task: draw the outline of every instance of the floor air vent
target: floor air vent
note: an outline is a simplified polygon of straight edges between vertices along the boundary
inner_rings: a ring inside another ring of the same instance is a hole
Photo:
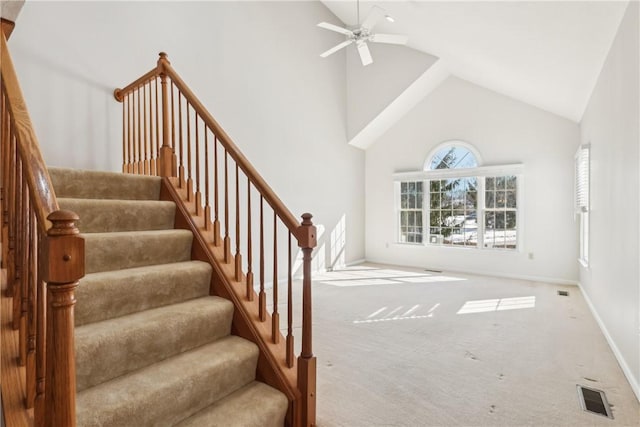
[[[567,291],[562,290],[558,290],[557,293],[560,296],[569,296],[569,292]]]
[[[583,410],[589,412],[607,417],[613,420],[613,415],[612,413],[604,392],[599,390],[577,385],[579,400]]]

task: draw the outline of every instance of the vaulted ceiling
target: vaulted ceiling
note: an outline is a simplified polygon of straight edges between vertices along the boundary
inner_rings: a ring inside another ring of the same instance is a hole
[[[377,32],[404,34],[409,36],[409,47],[421,52],[438,57],[451,74],[492,90],[574,121],[580,121],[628,2],[624,1],[509,1],[487,2],[397,0],[384,2],[362,0],[359,5],[361,22],[375,4],[380,7],[396,20],[392,23],[383,20],[376,28]],[[322,1],[338,17],[333,24],[357,26],[355,1]]]
[[[15,22],[16,19],[20,11],[24,4],[24,0],[2,0],[0,3],[0,17],[7,20]]]
[[[350,144],[365,149],[446,79],[452,75],[576,122],[580,121],[629,1],[555,1],[551,0],[527,1],[458,1],[403,0],[381,1],[361,0],[359,4],[361,23],[375,4],[395,19],[393,23],[383,20],[375,27],[375,32],[409,35],[408,47],[379,45],[372,47],[374,63],[362,69],[351,46],[347,49],[347,98],[348,120],[347,133]],[[336,17],[331,23],[357,27],[357,0],[320,0]],[[24,0],[0,1],[0,15],[11,20],[16,19]]]

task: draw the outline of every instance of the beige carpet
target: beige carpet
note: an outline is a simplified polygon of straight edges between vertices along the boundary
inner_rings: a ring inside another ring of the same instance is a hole
[[[365,265],[318,276],[314,278],[314,351],[318,359],[318,422],[321,427],[338,426],[633,426],[640,425],[640,406],[577,287],[565,287],[533,282],[456,274],[436,274],[417,269]],[[604,390],[613,408],[614,420],[583,412],[578,402],[576,383]],[[570,291],[570,297],[557,296],[558,289]]]
[[[85,257],[86,275],[78,285],[75,324],[77,398],[76,409],[78,426],[203,426],[248,427],[283,426],[289,400],[281,392],[255,380],[259,349],[253,342],[231,335],[234,306],[229,300],[208,295],[213,271],[209,264],[191,259],[193,234],[189,231],[174,229],[175,203],[159,201],[160,179],[122,174],[51,168],[50,172],[61,208],[73,210],[80,216],[79,228],[85,240]]]

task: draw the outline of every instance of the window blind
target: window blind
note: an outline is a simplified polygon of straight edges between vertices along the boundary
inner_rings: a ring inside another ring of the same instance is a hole
[[[575,207],[578,212],[587,212],[589,209],[589,177],[590,173],[589,169],[590,161],[590,145],[582,145],[578,150],[575,157]]]

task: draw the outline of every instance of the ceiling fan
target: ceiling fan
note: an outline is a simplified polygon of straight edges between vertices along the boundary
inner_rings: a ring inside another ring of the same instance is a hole
[[[322,28],[343,34],[348,37],[345,41],[322,53],[320,56],[324,58],[340,50],[355,42],[363,66],[370,65],[373,61],[367,43],[368,42],[404,45],[408,42],[408,37],[404,35],[384,34],[376,34],[372,32],[373,28],[382,18],[387,18],[390,22],[394,22],[381,8],[374,6],[369,14],[360,25],[359,0],[357,2],[357,18],[358,24],[357,28],[351,30],[325,22],[319,23],[318,26]]]

